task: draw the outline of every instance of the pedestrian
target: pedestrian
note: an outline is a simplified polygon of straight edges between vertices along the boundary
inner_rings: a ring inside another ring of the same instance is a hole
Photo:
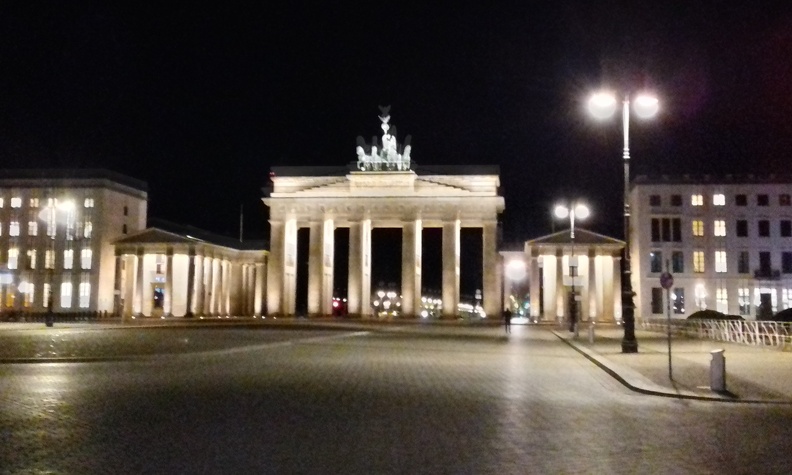
[[[510,325],[511,325],[512,314],[511,310],[507,308],[503,312],[503,316],[505,332],[508,333],[506,334],[511,333],[511,329]]]

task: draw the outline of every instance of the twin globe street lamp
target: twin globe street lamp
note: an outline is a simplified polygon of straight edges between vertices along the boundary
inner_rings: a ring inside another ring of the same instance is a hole
[[[577,301],[575,285],[575,280],[577,277],[577,258],[575,254],[575,219],[585,220],[590,214],[588,207],[581,203],[573,203],[569,206],[561,205],[557,205],[554,210],[555,216],[560,219],[565,219],[568,217],[570,221],[570,236],[572,252],[569,258],[569,275],[571,282],[571,290],[569,302],[569,328],[570,332],[574,332],[576,338],[578,335]]]
[[[626,94],[622,101],[622,115],[624,144],[623,149],[624,181],[623,197],[624,213],[624,237],[625,241],[624,260],[622,280],[622,322],[624,329],[624,336],[621,344],[623,353],[635,353],[639,350],[635,334],[635,323],[633,293],[631,279],[630,250],[630,219],[629,186],[630,179],[629,168],[629,144],[630,96]],[[589,112],[597,119],[608,119],[616,112],[617,100],[614,94],[607,92],[599,92],[591,96],[588,102]],[[659,102],[657,98],[648,94],[637,94],[632,102],[635,114],[640,118],[649,118],[655,115],[659,109]]]

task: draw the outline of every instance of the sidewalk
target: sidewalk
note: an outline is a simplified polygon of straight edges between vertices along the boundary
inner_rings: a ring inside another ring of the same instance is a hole
[[[642,393],[689,399],[707,399],[740,402],[759,402],[792,403],[792,352],[713,341],[676,337],[672,337],[671,356],[673,381],[669,379],[668,344],[666,334],[636,330],[639,352],[635,354],[625,354],[621,352],[622,328],[617,326],[597,327],[593,344],[589,342],[588,328],[583,326],[577,339],[570,333],[558,330],[553,331],[556,335],[629,387]],[[710,391],[710,363],[712,359],[711,350],[724,349],[726,364],[726,395]]]

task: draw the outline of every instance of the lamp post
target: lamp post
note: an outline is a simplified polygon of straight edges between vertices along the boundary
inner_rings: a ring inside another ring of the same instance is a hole
[[[623,160],[624,178],[623,201],[624,237],[625,243],[622,282],[622,322],[624,329],[624,336],[621,343],[622,353],[637,353],[638,345],[635,335],[634,296],[631,279],[630,246],[630,219],[629,186],[630,179],[629,168],[630,153],[629,146],[630,97],[626,94],[622,101],[623,147]],[[612,116],[616,109],[617,101],[615,95],[605,92],[601,92],[591,96],[589,100],[589,110],[594,117],[604,119]],[[654,116],[659,108],[658,98],[644,93],[636,96],[633,102],[634,111],[640,118],[648,118]]]
[[[569,261],[569,273],[571,281],[571,292],[569,305],[570,321],[569,331],[574,333],[576,338],[578,336],[577,313],[577,306],[575,282],[577,275],[577,258],[575,255],[575,233],[575,219],[584,219],[588,217],[590,213],[589,208],[580,203],[572,203],[569,207],[562,205],[556,205],[554,212],[555,216],[560,219],[564,219],[568,217],[570,221],[570,236],[572,251]]]

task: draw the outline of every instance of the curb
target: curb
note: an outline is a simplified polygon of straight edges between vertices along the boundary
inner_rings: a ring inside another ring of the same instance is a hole
[[[610,367],[603,362],[592,352],[577,345],[553,330],[552,332],[555,336],[575,350],[630,390],[641,394],[675,399],[692,400],[711,402],[754,404],[763,404],[792,405],[792,401],[780,400],[768,400],[742,399],[724,396],[720,397],[710,396],[705,396],[659,391],[643,388],[632,384]]]

